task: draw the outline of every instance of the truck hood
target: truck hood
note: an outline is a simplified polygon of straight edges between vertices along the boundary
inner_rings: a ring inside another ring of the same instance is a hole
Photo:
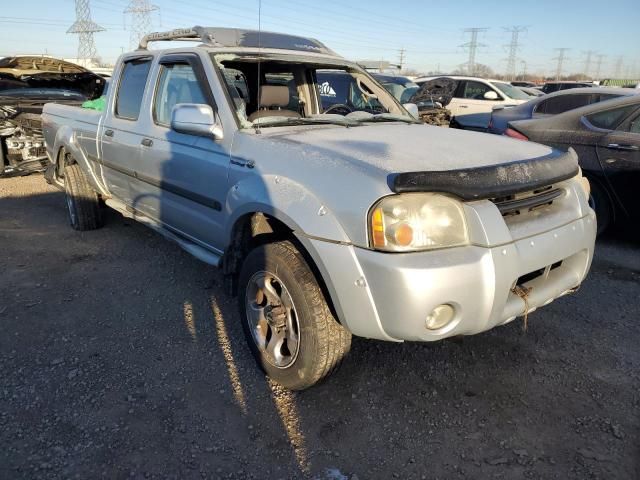
[[[297,148],[296,156],[324,164],[329,168],[334,165],[351,166],[363,174],[378,178],[385,177],[390,190],[398,193],[405,192],[436,191],[451,194],[465,200],[500,197],[544,187],[575,176],[578,172],[577,158],[574,152],[561,152],[542,145],[483,133],[462,131],[425,125],[385,124],[346,128],[310,128],[298,129],[294,132],[273,132],[265,135],[286,149]]]
[[[348,128],[342,127],[280,127],[261,130],[264,137],[301,149],[303,155],[324,156],[330,166],[338,159],[387,173],[454,170],[482,167],[536,158],[552,154],[552,148],[543,145],[482,133],[415,124],[380,124]]]

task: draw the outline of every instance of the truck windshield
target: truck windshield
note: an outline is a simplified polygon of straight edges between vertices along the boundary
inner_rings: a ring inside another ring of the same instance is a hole
[[[259,64],[256,55],[213,55],[213,59],[223,74],[228,92],[233,102],[240,125],[244,128],[312,124],[333,124],[347,126],[362,124],[362,113],[366,114],[367,121],[383,114],[378,121],[413,121],[411,117],[391,94],[371,78],[365,71],[355,67],[318,64],[313,62],[293,61],[284,57],[261,57]]]

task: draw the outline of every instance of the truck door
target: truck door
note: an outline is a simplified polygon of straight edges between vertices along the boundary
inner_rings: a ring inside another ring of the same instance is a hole
[[[621,123],[606,135],[602,137],[597,147],[598,157],[603,167],[605,175],[613,193],[618,199],[627,214],[636,218],[640,218],[640,213],[638,197],[638,192],[640,188],[640,114],[637,110],[629,117],[628,113],[624,114],[624,109],[630,107],[620,107],[621,114],[630,118]],[[590,123],[606,121],[604,114],[608,114],[608,118],[616,117],[616,112],[612,110],[592,115],[589,119]],[[601,118],[593,118],[598,114]]]
[[[232,135],[219,140],[176,132],[170,128],[172,109],[176,104],[208,104],[216,113],[216,103],[200,59],[196,54],[168,54],[161,58],[156,70],[155,90],[150,100],[151,108],[146,109],[145,115],[149,116],[148,127],[142,141],[141,155],[136,167],[137,179],[135,184],[136,208],[162,223],[175,232],[205,246],[221,249],[223,244],[224,216],[223,209],[226,199],[228,173]]]
[[[115,94],[115,100],[107,109],[103,126],[99,133],[101,141],[101,159],[105,183],[113,196],[133,207],[132,184],[135,178],[135,165],[140,153],[140,144],[143,137],[142,132],[143,127],[139,121],[140,112],[146,85],[153,57],[147,56],[127,59],[123,63],[117,83]]]

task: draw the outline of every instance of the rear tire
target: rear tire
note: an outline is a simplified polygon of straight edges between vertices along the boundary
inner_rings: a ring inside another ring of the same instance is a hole
[[[75,230],[82,231],[92,230],[100,228],[101,224],[101,216],[99,196],[91,186],[79,165],[73,164],[65,167],[64,172],[64,181],[67,205],[70,223]]]
[[[260,246],[251,251],[244,262],[240,275],[238,297],[242,323],[245,336],[254,357],[261,368],[272,380],[291,390],[302,390],[312,386],[334,371],[349,351],[351,342],[351,334],[335,320],[315,277],[302,255],[290,241],[284,241]]]

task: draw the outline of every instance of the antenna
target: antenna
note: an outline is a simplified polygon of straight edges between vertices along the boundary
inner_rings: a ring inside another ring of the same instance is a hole
[[[261,80],[261,57],[260,53],[261,49],[261,0],[258,0],[258,51],[259,49],[257,68],[257,108],[256,112],[260,110],[261,96],[260,86]],[[260,132],[259,126],[256,126],[256,133],[259,134]]]

